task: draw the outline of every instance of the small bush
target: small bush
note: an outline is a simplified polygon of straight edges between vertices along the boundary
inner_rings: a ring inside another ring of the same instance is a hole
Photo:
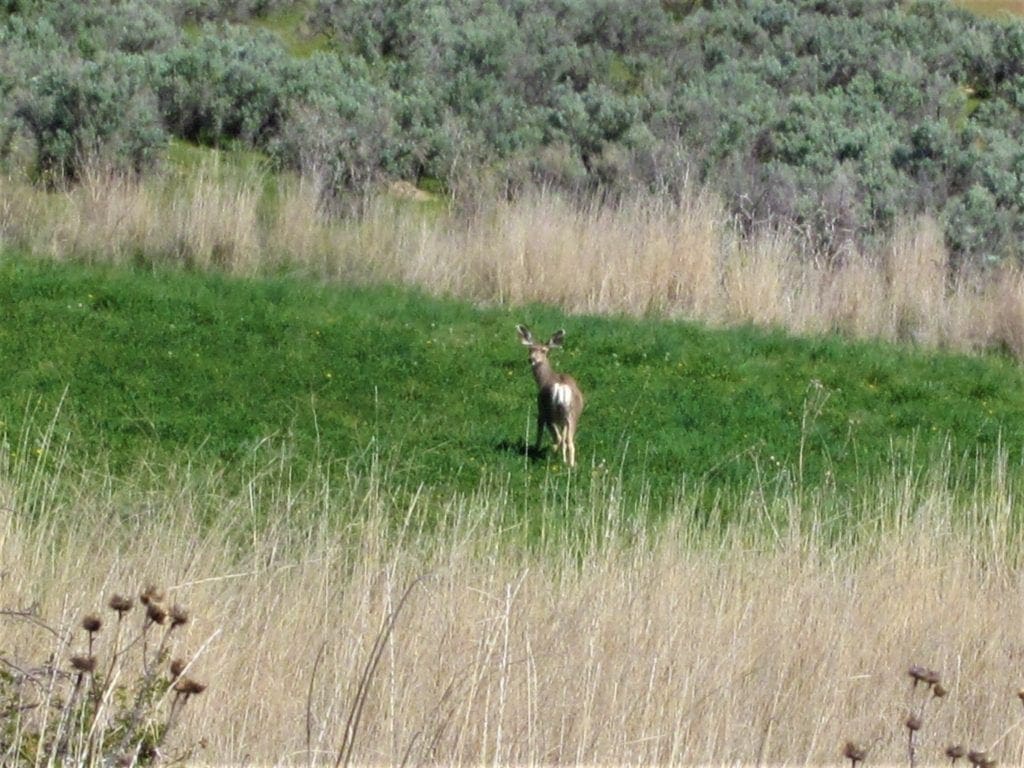
[[[57,638],[55,653],[38,665],[16,661],[0,653],[0,761],[7,766],[50,764],[92,765],[96,764],[147,765],[158,761],[189,700],[207,687],[186,674],[192,663],[172,657],[178,628],[190,621],[186,609],[165,604],[162,592],[151,586],[140,593],[140,610],[134,610],[134,600],[116,594],[109,599],[107,619],[92,612],[83,617],[76,632],[49,627],[31,612],[4,611],[5,616],[28,620]],[[133,623],[130,613],[142,616]]]
[[[285,89],[289,73],[286,53],[271,34],[256,34],[227,27],[208,27],[199,38],[183,42],[156,61],[155,88],[164,124],[174,135],[198,143],[213,145],[236,139],[253,146],[261,146],[282,124]]]
[[[144,67],[140,58],[125,54],[113,54],[98,62],[58,60],[50,64],[35,78],[19,100],[16,116],[26,128],[34,143],[37,169],[41,177],[49,181],[76,181],[87,164],[98,163],[122,172],[142,173],[156,162],[165,144],[166,136],[158,120],[151,94],[144,80]]]

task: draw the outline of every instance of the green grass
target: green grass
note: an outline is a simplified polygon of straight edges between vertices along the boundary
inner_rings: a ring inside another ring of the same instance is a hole
[[[306,20],[314,5],[314,2],[305,1],[294,3],[253,20],[252,25],[272,32],[280,38],[291,55],[300,58],[306,58],[318,52],[329,50],[331,42],[327,35],[320,33],[312,33],[306,29]]]
[[[208,275],[39,262],[7,255],[0,260],[0,294],[6,314],[0,329],[0,354],[7,372],[0,382],[0,418],[14,450],[34,450],[16,438],[59,409],[58,432],[67,435],[74,466],[101,461],[116,474],[130,474],[142,460],[164,466],[188,462],[240,477],[266,444],[287,451],[295,470],[336,462],[387,461],[407,491],[470,492],[485,480],[503,482],[526,503],[540,493],[583,494],[618,477],[632,499],[649,493],[657,510],[683,485],[705,487],[709,494],[745,494],[753,487],[855,488],[899,465],[922,466],[949,452],[963,461],[968,482],[976,456],[991,457],[1001,445],[1016,467],[1024,440],[1024,374],[1010,359],[928,353],[831,337],[803,340],[753,328],[713,331],[678,322],[565,316],[550,307],[482,308],[389,287],[338,287],[291,279],[240,280]],[[526,321],[540,336],[565,326],[568,347],[553,354],[556,367],[576,375],[589,400],[577,440],[580,465],[572,478],[550,454],[526,458],[522,447],[533,437],[535,389],[514,324]]]
[[[214,171],[216,180],[220,180],[257,177],[269,174],[272,168],[270,159],[263,153],[239,146],[231,146],[221,149],[193,144],[180,139],[173,139],[168,143],[167,162],[183,178],[195,177],[201,170],[207,172]]]

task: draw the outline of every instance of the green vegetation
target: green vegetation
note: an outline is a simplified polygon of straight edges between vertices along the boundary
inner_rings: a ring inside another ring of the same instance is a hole
[[[1024,24],[1005,15],[993,20],[941,0],[829,2],[825,0],[747,0],[731,3],[612,0],[391,1],[243,2],[188,0],[76,3],[64,0],[0,3],[0,153],[10,165],[24,163],[50,183],[74,179],[96,159],[127,172],[148,173],[165,157],[169,137],[210,146],[240,145],[265,154],[275,165],[315,177],[332,205],[385,180],[400,179],[447,190],[467,201],[481,194],[511,194],[538,183],[583,193],[599,190],[609,199],[640,188],[670,193],[696,181],[721,193],[737,222],[748,231],[782,225],[793,228],[808,252],[833,258],[876,244],[901,219],[927,213],[941,221],[955,266],[1020,260],[1024,231],[1024,99]]]
[[[240,478],[242,469],[284,450],[294,471],[340,462],[388,462],[394,489],[473,492],[483,481],[506,483],[525,503],[541,489],[585,495],[617,482],[633,500],[650,493],[656,513],[684,486],[740,497],[754,487],[851,489],[902,466],[914,468],[947,456],[966,457],[964,472],[971,473],[975,457],[993,458],[1001,446],[1015,463],[1024,439],[1024,373],[1008,358],[927,354],[829,337],[801,340],[753,328],[713,332],[677,322],[567,316],[545,307],[485,309],[393,288],[332,287],[284,278],[254,281],[190,274],[41,263],[7,256],[0,268],[0,292],[8,314],[0,334],[0,357],[9,361],[9,373],[0,384],[0,417],[15,453],[39,447],[17,439],[59,411],[56,434],[69,436],[73,465],[104,461],[121,476],[145,461],[154,466],[192,464]],[[567,347],[555,353],[555,366],[575,374],[590,401],[578,435],[579,468],[571,477],[549,451],[528,458],[523,450],[534,434],[535,386],[513,325],[524,320],[541,333],[567,328]]]

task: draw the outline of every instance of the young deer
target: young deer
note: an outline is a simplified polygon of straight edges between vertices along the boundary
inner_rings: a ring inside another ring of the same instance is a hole
[[[584,407],[584,397],[576,381],[570,375],[554,372],[547,355],[552,347],[561,347],[565,334],[564,330],[557,331],[546,344],[536,343],[529,329],[522,325],[517,325],[517,330],[521,343],[529,347],[529,357],[534,377],[538,386],[538,409],[536,451],[540,448],[545,427],[549,428],[555,443],[555,450],[561,452],[562,460],[570,466],[575,466],[575,446],[574,439],[580,415]]]

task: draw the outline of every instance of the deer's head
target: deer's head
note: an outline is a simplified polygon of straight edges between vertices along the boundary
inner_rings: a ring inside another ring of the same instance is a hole
[[[517,332],[522,344],[529,347],[529,358],[532,368],[536,370],[548,362],[548,356],[550,349],[562,346],[565,334],[565,330],[559,330],[545,343],[540,343],[535,340],[530,330],[525,325],[517,325]]]

